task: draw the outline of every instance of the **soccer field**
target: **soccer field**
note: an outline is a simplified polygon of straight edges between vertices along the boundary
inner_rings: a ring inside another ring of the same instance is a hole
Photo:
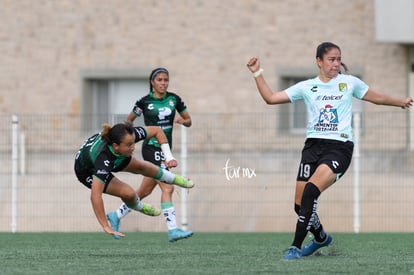
[[[126,238],[116,241],[111,236],[101,233],[0,233],[0,274],[153,274],[304,274],[414,274],[414,261],[413,252],[414,234],[404,233],[377,233],[351,234],[333,233],[334,244],[321,250],[317,255],[291,261],[282,260],[284,251],[291,243],[292,233],[197,233],[191,238],[174,243],[168,243],[166,233],[127,233]]]

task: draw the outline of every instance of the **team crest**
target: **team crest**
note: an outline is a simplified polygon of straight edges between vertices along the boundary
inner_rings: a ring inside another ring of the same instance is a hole
[[[342,92],[347,92],[347,84],[345,83],[339,83],[339,91]]]
[[[174,102],[171,98],[169,101],[169,105],[172,107],[174,107]]]

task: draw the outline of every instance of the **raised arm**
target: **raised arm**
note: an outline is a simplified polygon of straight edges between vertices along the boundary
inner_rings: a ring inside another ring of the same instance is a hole
[[[404,109],[411,107],[413,102],[413,99],[409,98],[395,98],[385,94],[377,92],[371,89],[368,89],[367,93],[365,95],[362,99],[362,100],[367,101],[373,103],[377,105],[384,105],[400,107]]]
[[[266,82],[263,75],[263,70],[260,66],[260,60],[256,57],[252,57],[247,64],[248,69],[253,73],[258,90],[264,101],[268,104],[277,104],[290,103],[290,100],[285,91],[275,92],[272,91]]]

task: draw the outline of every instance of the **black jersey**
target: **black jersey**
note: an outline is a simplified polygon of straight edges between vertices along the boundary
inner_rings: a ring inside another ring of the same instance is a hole
[[[155,97],[153,92],[150,92],[149,94],[143,97],[136,102],[134,107],[132,111],[136,115],[140,117],[142,113],[144,117],[144,122],[146,126],[160,126],[164,132],[168,140],[170,146],[172,149],[172,133],[175,114],[176,109],[180,113],[184,112],[187,108],[185,104],[179,96],[175,93],[167,92],[166,93],[163,98],[160,99]],[[159,145],[158,141],[154,138],[147,140],[149,141],[144,142],[158,147]]]
[[[116,154],[113,150],[113,147],[104,140],[102,138],[100,132],[87,139],[76,154],[75,167],[76,174],[80,174],[92,176],[99,178],[102,182],[107,183],[111,176],[111,172],[116,172],[121,170],[125,167],[124,163],[132,158]],[[148,135],[144,127],[134,127],[135,133],[135,143],[145,139]]]

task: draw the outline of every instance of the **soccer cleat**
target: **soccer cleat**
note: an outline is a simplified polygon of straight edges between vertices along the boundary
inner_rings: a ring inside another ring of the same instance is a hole
[[[143,203],[142,206],[141,210],[138,211],[146,215],[151,216],[159,216],[161,214],[161,210],[157,208],[151,206],[151,205]]]
[[[308,243],[302,248],[302,256],[308,256],[312,254],[317,250],[320,248],[327,246],[331,244],[333,240],[333,239],[328,233],[326,240],[321,243],[316,242],[314,239],[312,240]]]
[[[106,216],[113,230],[119,232],[120,219],[118,217],[116,213],[116,212],[111,211],[113,212],[108,212],[108,214]],[[113,233],[113,237],[117,240],[121,238],[117,235],[114,235]]]
[[[284,258],[286,260],[292,260],[301,258],[302,256],[301,250],[294,246],[291,246],[286,250]]]
[[[168,238],[169,242],[174,242],[183,239],[185,239],[192,236],[193,234],[193,232],[191,231],[185,231],[181,229],[174,229],[168,231]]]
[[[172,184],[185,188],[190,188],[194,187],[195,184],[190,180],[183,177],[179,175],[176,175],[173,180]]]

